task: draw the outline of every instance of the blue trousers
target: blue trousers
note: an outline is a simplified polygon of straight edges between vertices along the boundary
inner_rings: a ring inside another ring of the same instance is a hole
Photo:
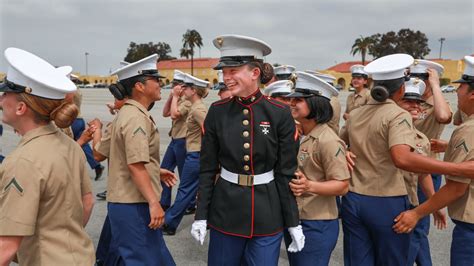
[[[362,195],[350,192],[342,198],[342,217],[344,237],[344,261],[346,266],[357,265],[369,266],[374,265],[406,265],[408,260],[409,247],[411,234],[398,234],[393,231],[394,218],[402,212],[409,208],[409,201],[407,196],[387,197],[379,197]]]
[[[109,252],[110,244],[112,236],[111,237],[111,232],[110,223],[108,215],[105,218],[96,250],[96,260],[101,262],[104,263],[107,259]]]
[[[71,126],[72,132],[73,130],[74,140],[78,141],[77,140],[81,135],[85,129],[85,123],[84,119],[80,118],[76,118],[78,119],[75,119]],[[100,167],[100,163],[98,162],[94,159],[92,150],[88,142],[82,146],[82,148],[86,156],[87,161],[90,166],[93,169],[97,169],[95,168]]]
[[[294,253],[287,252],[290,266],[296,266],[300,265],[304,266],[309,265],[316,266],[318,265],[325,266],[329,265],[330,258],[337,242],[339,231],[339,223],[338,218],[334,220],[301,220],[301,224],[305,238],[305,245],[302,251]],[[284,236],[287,249],[292,240],[287,230],[285,230]]]
[[[267,236],[248,238],[239,237],[225,234],[211,228],[210,231],[210,241],[208,253],[208,266],[220,266],[224,265],[229,266],[255,266],[273,266],[278,264],[281,242],[283,236],[282,232],[276,234],[271,236]]]
[[[432,262],[430,253],[430,249],[428,236],[430,228],[430,215],[428,215],[419,220],[414,230],[414,236],[413,241],[415,241],[414,248],[416,248],[415,257],[415,261],[418,266],[431,266]],[[436,174],[431,174],[435,191],[437,192],[441,185],[442,175]],[[426,201],[426,197],[419,186],[417,192],[420,204]]]
[[[452,266],[470,266],[474,265],[474,224],[455,220],[452,221],[456,224],[453,230],[452,242],[451,247],[451,256],[450,261]]]
[[[160,167],[168,170],[173,172],[177,166],[180,179],[183,172],[183,168],[186,156],[186,141],[184,137],[179,139],[172,139],[170,143],[167,148]],[[171,205],[171,196],[172,188],[168,187],[162,182],[161,184],[163,189],[160,202],[162,206],[166,208]]]
[[[177,193],[176,198],[172,206],[166,211],[165,220],[166,225],[171,229],[176,230],[184,215],[185,210],[189,206],[192,201],[195,201],[199,182],[200,158],[200,152],[189,152],[186,157],[182,175],[180,178],[180,182]]]
[[[161,229],[153,230],[148,227],[150,220],[148,203],[132,203],[128,204],[118,203],[112,203],[108,202],[108,214],[112,238],[110,244],[109,253],[104,265],[116,266],[115,265],[137,266],[162,265],[175,265],[174,261],[164,241]]]

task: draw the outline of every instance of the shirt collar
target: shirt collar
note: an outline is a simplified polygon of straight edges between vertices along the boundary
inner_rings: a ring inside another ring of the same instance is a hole
[[[136,107],[137,108],[144,114],[155,124],[155,123],[150,113],[149,112],[143,105],[136,101],[132,99],[128,99],[125,103],[127,105],[131,105]]]
[[[328,127],[327,124],[317,124],[311,131],[308,135],[309,136],[314,139],[319,138],[319,137],[324,130]]]
[[[387,104],[396,104],[393,100],[389,98],[385,101],[383,102],[379,102],[372,98],[371,97],[368,101],[368,104],[372,105]]]
[[[48,125],[38,127],[29,131],[24,135],[22,137],[18,146],[22,146],[29,142],[30,141],[36,138],[44,135],[55,134],[58,130],[58,128],[51,122],[47,124]]]
[[[260,89],[257,88],[257,89],[254,93],[247,97],[235,97],[237,100],[238,101],[245,105],[249,105],[252,104],[260,99],[261,96],[262,98],[262,94],[260,90]]]

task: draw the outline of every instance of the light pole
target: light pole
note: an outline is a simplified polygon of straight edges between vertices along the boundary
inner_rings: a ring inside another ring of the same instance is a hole
[[[440,44],[440,48],[439,57],[441,60],[442,52],[443,43],[446,39],[443,37],[439,39]]]
[[[86,71],[85,69],[86,73],[86,76],[88,76],[88,57],[89,53],[87,52],[85,52],[85,67]]]

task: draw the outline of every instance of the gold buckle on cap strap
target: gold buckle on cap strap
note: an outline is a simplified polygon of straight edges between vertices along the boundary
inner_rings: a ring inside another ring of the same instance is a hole
[[[247,175],[239,174],[238,177],[238,184],[244,186],[253,186],[254,182],[254,176],[252,175]]]

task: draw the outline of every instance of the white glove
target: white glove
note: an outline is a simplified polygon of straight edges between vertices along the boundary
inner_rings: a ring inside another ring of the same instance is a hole
[[[301,251],[304,247],[305,243],[305,238],[301,225],[297,225],[299,226],[288,228],[288,231],[292,239],[292,241],[288,248],[288,252],[292,252],[292,253]]]
[[[201,245],[203,245],[204,241],[207,231],[207,220],[197,220],[193,222],[191,229],[191,234],[196,241],[200,242]]]

